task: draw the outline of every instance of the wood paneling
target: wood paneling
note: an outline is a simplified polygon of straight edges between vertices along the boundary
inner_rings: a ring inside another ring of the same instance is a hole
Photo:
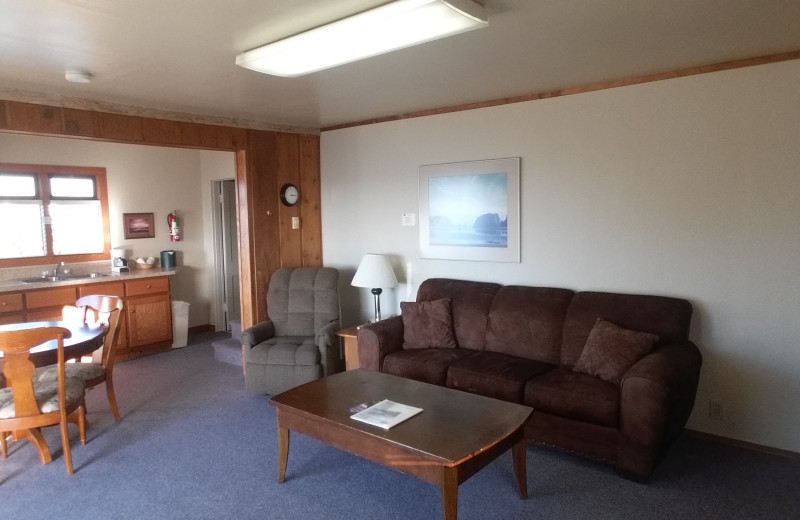
[[[123,141],[144,142],[143,133],[143,121],[142,117],[119,114],[103,113],[99,113],[100,129],[101,138],[105,139]]]
[[[251,204],[248,198],[248,180],[249,170],[247,164],[249,154],[244,150],[238,150],[236,154],[236,192],[239,233],[238,249],[239,257],[240,294],[240,317],[243,330],[255,324],[256,309],[254,304],[255,276],[256,265],[252,255],[251,232],[251,220],[250,216]]]
[[[86,137],[99,137],[99,130],[98,113],[82,110],[66,108],[61,108],[62,113],[64,133],[68,135]]]
[[[292,229],[292,218],[301,216],[299,204],[289,207],[279,201],[277,205],[279,216],[279,228],[281,248],[280,253],[280,267],[294,267],[302,265],[302,220],[300,229]],[[281,134],[276,137],[277,181],[275,189],[275,194],[279,200],[280,187],[287,183],[291,183],[297,186],[302,196],[304,189],[300,182],[300,175],[298,169],[299,160],[298,135]]]
[[[319,169],[319,136],[256,130],[202,123],[171,121],[131,115],[0,100],[0,131],[85,138],[116,142],[140,143],[233,151],[237,153],[237,198],[239,221],[239,244],[242,326],[246,327],[266,318],[266,286],[271,275],[279,266],[321,265],[321,227]],[[301,202],[293,208],[280,208],[279,189],[284,182],[295,182],[301,191]],[[292,216],[301,216],[301,230],[291,230]]]
[[[61,134],[63,129],[60,109],[56,107],[16,102],[7,102],[7,127],[9,130],[47,134]]]
[[[181,144],[185,146],[211,148],[218,148],[218,132],[215,126],[193,123],[183,123],[181,126]]]
[[[8,101],[0,101],[0,129],[8,129],[7,108]]]
[[[280,265],[281,251],[283,247],[281,243],[278,222],[279,187],[276,174],[277,168],[276,133],[261,131],[249,131],[247,171],[246,181],[247,185],[248,212],[250,219],[248,230],[250,235],[250,251],[252,262],[251,279],[253,283],[251,298],[256,322],[265,320],[267,316],[266,309],[266,286],[265,282]]]
[[[161,144],[172,144],[177,145],[181,144],[181,127],[182,123],[175,121],[162,120],[147,118],[143,118],[142,123],[143,137],[146,142]]]
[[[322,266],[321,198],[320,175],[320,141],[318,136],[298,135],[299,153],[299,167],[301,198],[300,206],[302,239],[302,265],[312,267]]]

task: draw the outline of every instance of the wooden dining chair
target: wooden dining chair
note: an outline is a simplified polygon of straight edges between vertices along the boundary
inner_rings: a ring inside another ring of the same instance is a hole
[[[81,443],[85,445],[85,425],[84,386],[80,379],[66,377],[63,340],[70,335],[70,331],[62,327],[40,327],[36,328],[0,332],[0,349],[3,353],[3,372],[8,387],[0,389],[0,453],[4,459],[7,455],[6,435],[11,431],[16,439],[28,439],[37,449],[42,465],[52,461],[49,448],[41,432],[43,426],[60,425],[62,448],[68,475],[74,473],[69,441],[68,422],[75,422],[79,428]],[[51,340],[57,342],[56,381],[36,381],[34,364],[30,359],[30,351],[34,347]]]
[[[100,295],[87,295],[77,300],[75,306],[82,311],[84,323],[101,323],[108,327],[102,348],[93,354],[91,362],[70,363],[66,365],[66,373],[68,377],[76,377],[83,380],[86,388],[91,388],[105,381],[106,390],[111,411],[117,422],[120,418],[113,383],[113,371],[115,354],[119,331],[118,325],[124,307],[122,299],[116,296]],[[36,370],[39,381],[52,381],[56,379],[56,367],[49,366]]]

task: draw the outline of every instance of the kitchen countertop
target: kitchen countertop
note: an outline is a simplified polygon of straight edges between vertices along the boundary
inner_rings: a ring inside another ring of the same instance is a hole
[[[84,285],[96,283],[121,282],[139,279],[175,275],[178,271],[178,267],[168,268],[161,268],[157,267],[152,269],[135,269],[127,273],[101,273],[106,275],[95,278],[89,277],[58,281],[46,281],[30,283],[17,280],[4,280],[0,281],[0,293],[22,291],[76,285]]]

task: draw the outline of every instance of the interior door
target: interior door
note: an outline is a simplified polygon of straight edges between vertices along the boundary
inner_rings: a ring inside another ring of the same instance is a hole
[[[240,307],[240,301],[237,216],[235,181],[231,180],[213,181],[213,190],[215,199],[214,210],[216,281],[218,300],[216,304],[216,330],[230,330],[229,321],[234,320],[239,320],[241,316]]]

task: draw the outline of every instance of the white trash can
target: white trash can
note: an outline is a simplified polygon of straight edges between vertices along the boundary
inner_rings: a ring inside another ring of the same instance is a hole
[[[177,301],[172,301],[172,313],[173,339],[172,348],[178,348],[187,346],[188,342],[188,322],[190,303],[176,300]]]

